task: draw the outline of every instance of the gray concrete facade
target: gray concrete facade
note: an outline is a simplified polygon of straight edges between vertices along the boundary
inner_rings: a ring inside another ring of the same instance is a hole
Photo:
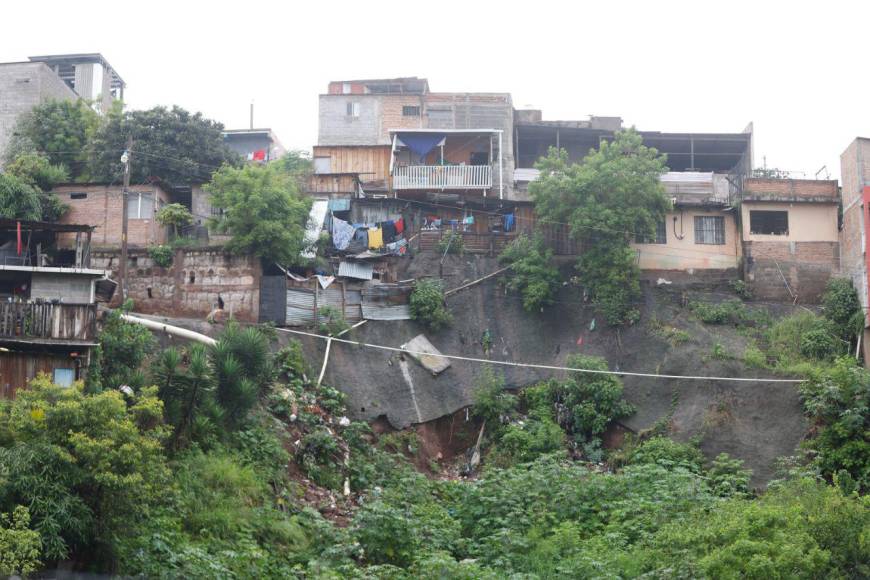
[[[49,100],[73,100],[78,98],[75,92],[66,85],[50,67],[41,62],[0,63],[0,167],[2,167],[4,156],[16,124],[19,118],[30,111],[34,106]]]

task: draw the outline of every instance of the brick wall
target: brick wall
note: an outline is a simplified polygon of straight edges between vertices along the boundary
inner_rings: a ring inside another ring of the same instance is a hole
[[[828,198],[836,200],[838,196],[838,182],[834,180],[808,180],[786,179],[745,178],[743,189],[743,196],[748,199],[761,198],[779,198],[789,200],[807,198]]]
[[[798,296],[798,303],[817,303],[824,291],[826,284],[831,277],[839,274],[839,242],[754,242],[748,241],[743,243],[744,251],[744,277],[756,298],[766,300],[794,300],[793,294]]]
[[[858,291],[862,306],[868,307],[867,275],[864,248],[865,238],[865,210],[862,204],[863,189],[866,184],[870,184],[870,165],[866,162],[870,157],[870,141],[862,138],[856,138],[841,155],[841,201],[843,209],[843,227],[840,233],[841,251],[841,267],[842,275],[851,279]]]
[[[227,253],[220,248],[177,250],[170,268],[157,267],[144,250],[130,250],[128,269],[128,296],[134,300],[134,310],[141,313],[176,317],[204,318],[214,309],[220,295],[224,302],[225,310],[239,320],[257,323],[259,308],[259,286],[262,272],[259,260],[252,256],[239,256]],[[118,251],[97,251],[92,256],[92,268],[111,270],[113,279],[117,280],[120,256]],[[120,290],[113,299],[116,303],[120,301]]]
[[[68,208],[59,223],[70,224],[84,224],[95,226],[92,241],[92,247],[117,247],[121,244],[123,189],[120,185],[70,184],[63,184],[52,189]],[[147,218],[128,219],[128,245],[135,247],[146,247],[149,245],[166,243],[166,228],[160,225],[154,218],[160,204],[156,203]],[[139,193],[150,194],[165,204],[169,202],[169,195],[158,186],[136,186],[130,188],[130,203],[137,203]],[[62,235],[59,242],[63,247],[70,247],[74,242],[74,235]],[[73,199],[72,194],[87,196],[80,199]]]

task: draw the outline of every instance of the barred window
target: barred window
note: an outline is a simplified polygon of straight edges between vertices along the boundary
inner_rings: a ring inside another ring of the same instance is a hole
[[[402,116],[408,116],[419,117],[421,114],[421,106],[411,106],[405,105],[402,109]]]
[[[664,219],[657,223],[656,228],[655,237],[651,238],[640,234],[636,235],[635,242],[639,244],[667,244],[666,227],[666,223]]]
[[[725,245],[724,217],[718,216],[695,216],[694,220],[695,240],[695,244]]]

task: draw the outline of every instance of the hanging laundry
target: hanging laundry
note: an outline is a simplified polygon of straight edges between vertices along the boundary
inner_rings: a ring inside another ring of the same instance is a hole
[[[391,243],[385,245],[387,249],[390,254],[402,256],[407,253],[408,245],[408,241],[404,239],[401,239]]]
[[[352,225],[345,221],[333,216],[332,223],[332,233],[333,243],[336,249],[345,251],[354,235],[355,229]]]
[[[504,231],[507,232],[513,231],[515,226],[515,217],[513,213],[504,215]]]
[[[384,242],[392,242],[395,238],[397,233],[394,221],[390,220],[388,221],[382,222],[383,238]]]
[[[375,227],[376,228],[369,228],[368,233],[368,245],[369,249],[379,249],[384,246],[383,237],[383,230],[379,228]]]
[[[403,218],[399,218],[399,219],[395,221],[396,234],[402,234],[404,231],[404,222]]]
[[[473,225],[474,223],[474,219],[473,215],[472,215],[465,217],[462,221],[463,224],[468,225]]]

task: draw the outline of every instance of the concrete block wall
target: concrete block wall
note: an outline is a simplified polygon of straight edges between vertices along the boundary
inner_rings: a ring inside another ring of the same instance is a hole
[[[862,202],[864,185],[870,184],[870,166],[867,162],[870,158],[870,139],[856,138],[841,155],[841,201],[843,212],[843,226],[840,233],[841,253],[841,274],[851,279],[858,292],[862,305],[868,308],[868,288],[865,249],[866,229],[865,209]]]
[[[828,198],[836,200],[838,196],[838,184],[836,180],[781,179],[755,178],[745,178],[743,186],[743,194],[745,198],[766,197],[778,197],[786,199],[819,198]]]
[[[259,259],[252,256],[240,256],[227,253],[221,248],[181,249],[176,251],[172,265],[168,268],[157,266],[144,250],[129,251],[128,276],[128,296],[134,300],[134,311],[147,314],[204,319],[215,308],[219,295],[224,302],[225,311],[241,321],[257,322],[259,313],[259,287],[262,271]],[[92,254],[92,267],[111,271],[113,279],[117,280],[120,260],[119,251],[99,251]],[[120,292],[115,293],[114,303],[120,302]]]
[[[389,144],[389,138],[383,137],[381,129],[381,102],[384,97],[380,95],[321,95],[319,103],[319,122],[318,145],[366,145]],[[347,115],[347,106],[348,102],[358,102],[360,107],[360,117],[352,117]]]
[[[78,98],[74,91],[67,86],[46,64],[33,62],[0,64],[0,167],[2,167],[4,155],[15,126],[19,118],[38,104],[51,99],[62,100],[74,100]]]
[[[830,278],[839,275],[839,242],[744,242],[744,277],[755,298],[766,300],[795,300],[793,294],[798,296],[798,303],[818,303]]]

